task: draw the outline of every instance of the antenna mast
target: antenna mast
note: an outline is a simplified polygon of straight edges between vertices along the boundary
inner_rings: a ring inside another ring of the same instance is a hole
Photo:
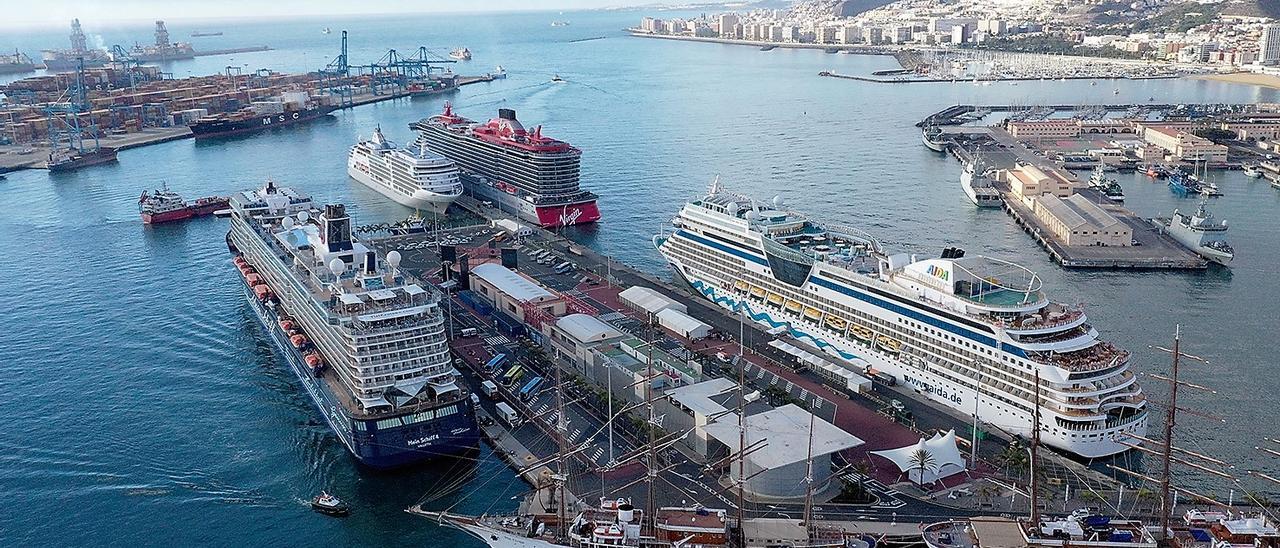
[[[815,420],[815,415],[810,408],[810,416],[809,433],[806,462],[807,462],[806,480],[806,491],[804,511],[804,524],[806,528],[806,535],[808,539],[814,539],[814,527],[812,523],[813,477],[813,443]]]
[[[653,383],[654,379],[653,352],[655,329],[655,318],[651,312],[648,316],[648,331],[647,366],[645,388],[645,392],[647,412],[647,424],[648,440],[646,470],[647,495],[645,516],[642,516],[641,529],[645,529],[645,517],[650,524],[654,523],[656,508],[655,509],[654,486],[656,475],[656,444],[655,433],[656,423],[653,402]],[[651,537],[653,535],[652,524],[649,531]]]
[[[567,429],[567,424],[563,402],[563,389],[560,363],[555,363],[556,400],[557,415],[556,428],[556,435],[558,456],[557,460],[555,481],[557,494],[557,532],[558,538],[563,539],[567,538],[567,527],[565,509],[565,484],[567,480],[565,468],[565,463],[567,451],[565,444],[565,433]]]
[[[1177,409],[1177,397],[1179,384],[1180,346],[1180,325],[1175,327],[1175,332],[1172,355],[1170,390],[1170,400],[1166,412],[1166,419],[1162,452],[1162,474],[1160,479],[1161,501],[1161,538],[1166,538],[1169,528],[1171,508],[1170,483],[1171,465],[1173,445],[1172,441]]]
[[[739,546],[745,545],[744,514],[745,462],[746,440],[745,395],[745,383],[744,324],[742,316],[743,312],[739,309],[739,353],[736,365],[739,371],[738,384],[738,407],[737,411],[739,432],[738,475],[736,482],[737,486],[737,511],[738,531],[740,538]]]

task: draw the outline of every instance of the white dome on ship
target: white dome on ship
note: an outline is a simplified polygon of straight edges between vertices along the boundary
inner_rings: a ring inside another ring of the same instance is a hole
[[[772,200],[772,203],[775,209],[782,209],[784,205],[783,198],[779,195],[775,195]]]
[[[740,209],[739,205],[735,202],[730,202],[726,207],[726,211],[729,215],[733,216],[737,216]]]

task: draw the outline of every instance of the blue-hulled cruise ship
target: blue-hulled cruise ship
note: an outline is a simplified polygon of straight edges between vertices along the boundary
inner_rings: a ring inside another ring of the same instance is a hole
[[[1041,278],[1022,266],[986,257],[964,257],[964,252],[948,248],[940,258],[919,259],[911,254],[885,252],[873,238],[853,228],[822,224],[784,208],[779,197],[767,204],[723,190],[717,181],[705,197],[686,204],[673,221],[674,229],[653,239],[658,250],[679,276],[706,298],[828,352],[840,364],[856,372],[909,385],[929,401],[1013,434],[1030,436],[1034,407],[1039,399],[1042,443],[1085,457],[1102,457],[1130,449],[1116,439],[1124,432],[1144,435],[1149,422],[1145,398],[1128,363],[1131,354],[1101,339],[1081,308],[1052,302],[1041,290]],[[1037,371],[1040,379],[1039,398],[1034,387]]]
[[[236,194],[231,198],[232,218],[227,240],[247,298],[261,323],[331,428],[359,462],[377,468],[392,468],[435,457],[459,454],[478,446],[479,433],[468,393],[456,384],[446,339],[441,294],[398,269],[400,257],[395,250],[383,256],[351,236],[351,219],[342,205],[327,205],[321,210],[313,208],[309,198],[289,188],[277,187],[269,181],[263,189]]]

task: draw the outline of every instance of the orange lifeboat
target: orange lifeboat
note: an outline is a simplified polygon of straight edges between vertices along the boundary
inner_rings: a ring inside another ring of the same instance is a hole
[[[300,348],[307,342],[307,338],[303,335],[299,334],[291,337],[290,341],[296,348]]]
[[[319,366],[322,362],[321,356],[314,352],[305,354],[304,358],[307,365],[313,368]]]
[[[240,256],[236,256],[233,260],[233,264],[234,264],[238,267],[246,265],[247,263],[244,259],[244,258]]]
[[[287,331],[293,329],[294,325],[291,320],[280,320],[279,324],[282,330]]]
[[[270,295],[270,289],[264,283],[259,285],[253,286],[254,294],[260,299],[264,299]]]
[[[250,286],[254,286],[265,283],[263,279],[260,275],[255,273],[256,274],[249,274],[245,277]]]

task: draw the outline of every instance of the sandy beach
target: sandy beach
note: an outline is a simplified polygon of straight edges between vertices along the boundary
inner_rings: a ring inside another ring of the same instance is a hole
[[[1275,89],[1280,89],[1280,76],[1246,72],[1239,72],[1237,73],[1199,75],[1191,76],[1189,78],[1210,80],[1241,84],[1255,85]]]

